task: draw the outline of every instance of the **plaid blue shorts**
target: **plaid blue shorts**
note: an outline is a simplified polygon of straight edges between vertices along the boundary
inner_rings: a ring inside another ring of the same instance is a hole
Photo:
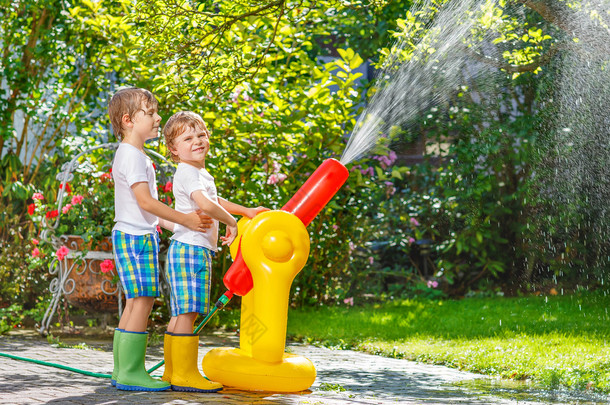
[[[113,230],[112,235],[113,251],[118,274],[123,287],[126,298],[145,297],[157,297],[159,294],[159,271],[158,262],[159,242],[157,234],[133,235]]]
[[[172,316],[193,312],[206,315],[209,311],[211,276],[212,254],[211,250],[200,246],[192,245],[172,240],[168,252],[167,279],[170,285],[171,295],[170,303]]]

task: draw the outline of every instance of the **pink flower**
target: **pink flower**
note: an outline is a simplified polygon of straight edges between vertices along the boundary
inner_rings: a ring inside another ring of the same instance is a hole
[[[427,285],[428,288],[437,288],[438,286],[438,282],[433,280],[428,280]]]
[[[171,181],[167,181],[163,189],[163,191],[167,193],[172,191],[173,187],[173,183]]]
[[[411,217],[410,219],[410,223],[414,226],[416,227],[420,225],[418,221],[417,222],[416,218]]]
[[[267,183],[268,184],[272,185],[277,183],[278,181],[278,176],[275,174],[273,174],[268,178]]]
[[[415,239],[413,237],[409,237],[408,239],[408,243],[411,244],[415,242]]]
[[[59,260],[63,260],[70,252],[70,251],[67,247],[63,246],[56,251],[56,255]]]
[[[369,257],[368,260],[370,265],[371,263],[371,266],[374,262],[374,258],[373,257]]]
[[[31,243],[35,245],[38,245],[39,244],[39,240],[34,238],[34,239],[31,240]]]
[[[339,226],[335,224],[332,226],[332,227],[334,231],[337,231],[339,228]]]
[[[158,224],[156,228],[158,233],[160,234],[164,233],[162,231],[162,229]]]
[[[356,247],[354,243],[350,241],[349,244],[349,253],[351,254],[352,251],[355,250]]]
[[[279,183],[283,181],[287,178],[287,175],[286,175],[282,173],[277,173],[279,174],[274,174],[270,175],[266,183],[271,185]]]
[[[103,273],[107,273],[111,272],[115,268],[114,264],[112,260],[107,259],[100,263],[100,268]]]
[[[32,197],[33,200],[43,200],[44,198],[44,197],[42,193],[34,193]]]
[[[72,205],[77,205],[81,203],[83,201],[84,197],[81,195],[76,195],[72,197],[71,202]]]
[[[33,256],[31,257],[38,257],[40,255],[40,251],[36,246],[32,251],[31,255]]]
[[[346,304],[352,306],[354,305],[354,302],[353,297],[348,297],[350,298],[346,298],[342,301]]]
[[[67,206],[62,207],[62,213],[65,214],[69,212],[69,211],[72,207],[72,205],[70,204],[65,205]]]
[[[375,171],[373,167],[371,166],[366,169],[362,169],[360,170],[363,176],[369,174],[367,175],[373,176],[375,173]]]

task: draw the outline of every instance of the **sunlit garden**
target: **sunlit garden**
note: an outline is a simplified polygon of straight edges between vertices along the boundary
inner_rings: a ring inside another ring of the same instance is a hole
[[[157,200],[175,207],[173,177],[176,167],[161,131],[170,115],[186,109],[200,114],[210,131],[210,150],[205,161],[220,196],[246,206],[283,210],[299,216],[299,206],[287,204],[330,158],[346,170],[347,177],[307,221],[300,216],[310,240],[303,265],[288,283],[287,341],[445,366],[542,389],[604,395],[610,392],[609,304],[610,258],[610,11],[606,0],[430,0],[421,2],[380,0],[142,1],[3,0],[1,8],[0,143],[0,335],[29,331],[56,343],[78,337],[110,340],[126,303],[110,240],[116,213],[112,164],[119,143],[108,117],[108,102],[120,88],[137,87],[150,90],[158,100],[159,136],[144,145],[155,167]],[[251,268],[251,242],[237,239],[237,246],[220,246],[212,262],[211,305],[231,288],[224,279],[240,252]],[[200,333],[247,333],[242,313],[252,300],[238,292],[207,323]],[[147,326],[150,345],[159,345],[171,316],[168,281],[162,279]],[[172,233],[159,227],[161,268],[165,262]],[[268,249],[279,256],[277,244]]]

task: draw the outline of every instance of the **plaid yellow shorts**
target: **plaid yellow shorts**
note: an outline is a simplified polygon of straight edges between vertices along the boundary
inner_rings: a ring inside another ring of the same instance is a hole
[[[212,253],[209,249],[172,240],[168,252],[167,279],[170,285],[171,295],[170,303],[172,316],[193,312],[206,315],[209,311],[211,276]]]
[[[159,294],[159,271],[158,262],[159,242],[157,234],[133,235],[114,230],[112,234],[113,251],[118,274],[123,287],[126,298],[145,297],[157,297]]]

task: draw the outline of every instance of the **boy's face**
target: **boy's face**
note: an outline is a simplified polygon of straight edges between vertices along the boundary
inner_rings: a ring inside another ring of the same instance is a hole
[[[161,118],[157,112],[156,108],[147,106],[145,102],[142,100],[141,109],[137,111],[131,120],[133,127],[132,132],[144,141],[158,137]]]
[[[198,127],[195,128],[188,126],[185,131],[173,140],[170,149],[174,154],[178,156],[181,162],[200,163],[204,161],[210,147],[209,138],[209,133],[206,128]]]

